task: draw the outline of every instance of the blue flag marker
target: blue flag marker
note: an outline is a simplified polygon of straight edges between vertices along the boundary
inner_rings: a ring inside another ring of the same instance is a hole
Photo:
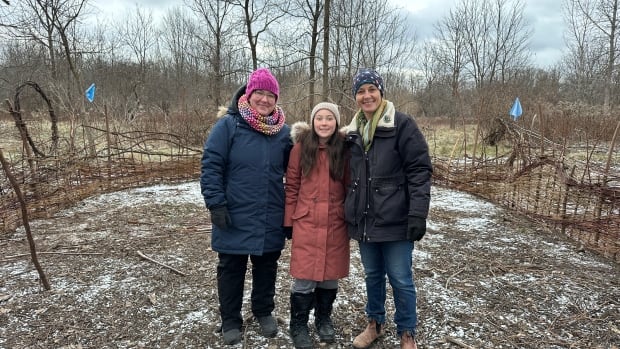
[[[515,122],[522,114],[522,108],[518,97],[517,97],[510,111],[509,116],[510,114]]]
[[[95,83],[92,83],[85,92],[85,95],[88,101],[92,103],[94,99],[95,93],[96,88]]]

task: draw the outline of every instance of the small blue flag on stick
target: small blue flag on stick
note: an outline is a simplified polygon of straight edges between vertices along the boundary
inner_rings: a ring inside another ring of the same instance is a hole
[[[515,122],[522,114],[522,108],[518,96],[515,100],[513,105],[511,109],[510,108],[509,116],[510,114]]]
[[[95,93],[96,88],[95,83],[92,83],[85,92],[85,95],[88,101],[92,103],[94,99]]]

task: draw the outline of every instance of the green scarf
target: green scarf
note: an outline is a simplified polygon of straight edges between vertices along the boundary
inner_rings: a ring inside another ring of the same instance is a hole
[[[371,121],[369,123],[362,110],[358,111],[357,116],[359,131],[362,135],[365,151],[368,151],[371,145],[377,125],[379,120],[382,116],[384,111],[387,104],[387,100],[383,100],[382,102],[374,113]]]

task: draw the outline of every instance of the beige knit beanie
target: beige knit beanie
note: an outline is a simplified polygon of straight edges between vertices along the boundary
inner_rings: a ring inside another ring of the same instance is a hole
[[[311,117],[310,124],[313,125],[314,118],[316,114],[319,110],[325,109],[331,111],[334,116],[337,122],[337,125],[340,125],[340,115],[338,109],[338,105],[332,103],[326,102],[323,102],[316,104],[311,113]]]

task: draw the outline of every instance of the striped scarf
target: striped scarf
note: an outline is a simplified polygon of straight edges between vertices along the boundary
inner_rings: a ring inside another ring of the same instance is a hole
[[[247,96],[244,94],[239,98],[238,105],[238,109],[243,119],[255,130],[267,135],[273,135],[278,133],[282,128],[285,122],[285,116],[283,111],[277,104],[272,114],[267,116],[260,115],[257,111],[250,106]]]

